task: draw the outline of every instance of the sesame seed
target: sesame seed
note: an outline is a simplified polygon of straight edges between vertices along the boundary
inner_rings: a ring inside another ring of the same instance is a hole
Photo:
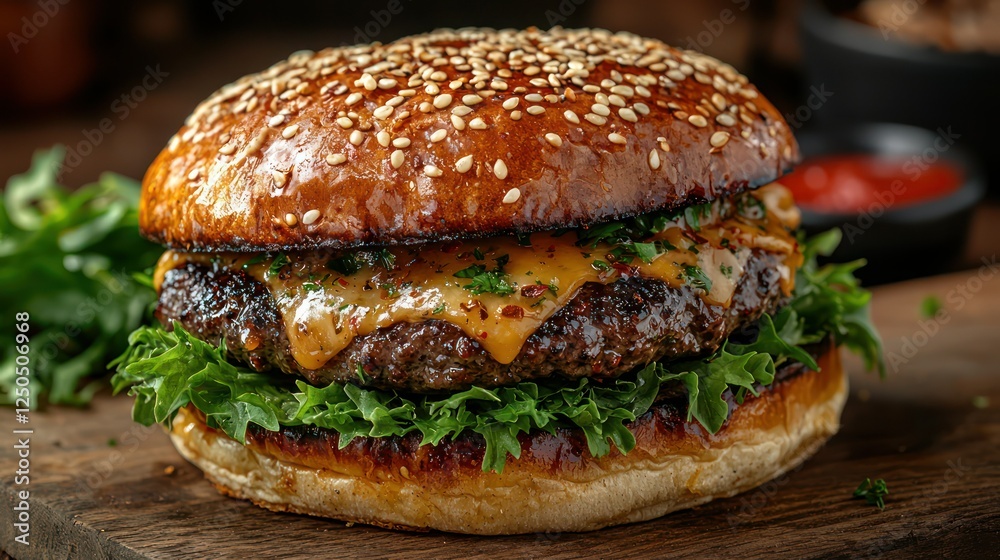
[[[357,146],[361,144],[363,140],[363,133],[359,130],[353,130],[350,135],[349,140],[351,144]]]
[[[278,188],[282,188],[286,184],[287,180],[287,176],[284,172],[275,170],[271,172],[272,179]]]
[[[405,101],[405,97],[397,95],[386,102],[386,105],[393,107],[397,107]]]
[[[748,129],[743,129],[741,132],[741,136],[745,139],[749,139],[751,136],[751,131]]]
[[[493,167],[494,174],[497,178],[502,180],[506,178],[508,174],[508,170],[506,164],[499,158],[495,163]]]
[[[218,149],[219,153],[226,155],[232,155],[235,151],[235,146],[231,144],[225,144]]]
[[[452,109],[451,113],[460,117],[463,117],[469,114],[473,111],[469,106],[459,105]]]
[[[430,74],[429,79],[436,82],[442,82],[447,80],[447,74],[442,71],[436,71]]]
[[[388,147],[390,143],[391,139],[390,134],[385,130],[381,130],[376,134],[376,138],[379,144],[384,147]]]
[[[377,84],[378,88],[383,89],[389,89],[396,86],[398,82],[394,79],[388,78],[385,78],[378,80]]]
[[[627,142],[625,137],[620,134],[616,133],[610,133],[607,138],[613,143],[620,144],[624,144]]]
[[[398,91],[398,95],[405,97],[410,97],[415,95],[417,90],[413,89],[403,89]]]
[[[531,94],[525,95],[525,100],[529,102],[536,103],[543,101],[543,96],[537,93],[533,93]]]
[[[473,163],[473,155],[467,155],[457,160],[455,167],[456,171],[460,173],[464,173],[468,172],[471,168]]]
[[[721,148],[728,142],[730,138],[730,134],[725,131],[716,131],[710,138],[710,143],[712,147]]]
[[[505,195],[502,202],[506,204],[510,204],[515,202],[520,199],[521,193],[518,188],[511,188]]]
[[[463,86],[463,81],[458,79],[454,80],[449,83],[449,88],[453,90],[457,90]]]
[[[640,96],[645,97],[650,97],[651,93],[646,87],[642,86],[636,86],[635,90]]]
[[[676,82],[682,81],[686,79],[686,75],[678,70],[669,70],[666,74],[667,77]]]
[[[440,142],[442,140],[447,136],[447,131],[444,129],[438,129],[430,135],[430,139],[432,143]]]
[[[402,164],[404,160],[404,153],[398,149],[391,153],[390,162],[393,168],[398,169]]]
[[[603,117],[610,115],[610,110],[608,106],[598,103],[596,103],[591,106],[591,111],[595,114],[599,115]]]
[[[564,118],[568,121],[575,124],[579,124],[580,122],[579,118],[575,112],[571,110],[566,110],[564,113]]]
[[[720,111],[725,110],[726,106],[726,100],[724,96],[717,92],[712,94],[711,100],[714,106]]]
[[[519,103],[520,99],[519,97],[511,97],[503,102],[502,106],[506,110],[511,110],[517,107]]]
[[[198,179],[200,175],[200,170],[198,169],[192,169],[192,171],[187,175],[187,179],[190,181],[194,181]]]
[[[637,117],[634,111],[630,109],[626,108],[621,108],[618,112],[619,116],[625,120],[631,122],[637,122]]]
[[[516,121],[520,120],[522,116],[522,114],[520,110],[515,110],[510,113],[510,116],[511,120]]]
[[[631,87],[624,85],[616,85],[610,88],[610,90],[612,93],[620,95],[626,97],[630,97],[634,95],[634,91]]]
[[[648,115],[650,111],[649,107],[645,104],[640,102],[641,103],[635,103],[633,107],[636,113],[638,113],[643,116]]]
[[[269,119],[268,124],[271,127],[275,127],[279,126],[284,123],[285,119],[285,115],[275,115]]]
[[[440,92],[440,88],[434,82],[430,82],[425,85],[424,90],[428,95],[436,95]]]
[[[299,125],[291,125],[283,129],[282,134],[282,138],[289,139],[296,135],[299,129]]]
[[[383,120],[387,118],[394,111],[393,107],[383,105],[379,107],[373,111],[373,115],[376,119]]]
[[[433,165],[425,165],[423,171],[426,176],[431,177],[440,177],[443,173],[441,169]]]
[[[539,105],[533,105],[528,107],[526,111],[531,115],[538,115],[545,112],[545,108]]]
[[[354,123],[350,118],[345,116],[346,117],[341,117],[336,120],[337,124],[344,129],[348,129],[352,127]]]
[[[602,93],[597,93],[595,96],[595,100],[597,104],[604,105],[610,105],[610,100],[606,94]]]
[[[652,170],[656,170],[660,168],[660,159],[658,153],[654,148],[649,152],[648,159],[648,164]]]
[[[310,225],[317,221],[320,217],[320,212],[316,209],[312,209],[303,214],[302,219],[302,223],[305,225]]]
[[[616,94],[611,94],[613,95],[608,96],[608,101],[609,99],[610,104],[619,107],[625,107],[626,103],[625,99],[621,96]]]
[[[562,143],[561,137],[554,133],[546,133],[544,136],[547,141],[553,146],[557,147],[561,147]]]
[[[707,121],[704,116],[698,114],[690,115],[687,120],[691,124],[699,128],[707,126]]]
[[[585,92],[590,93],[596,93],[600,91],[600,87],[592,84],[587,84],[583,86],[582,87],[582,88]]]
[[[331,154],[327,155],[326,160],[328,164],[333,165],[338,165],[344,163],[347,159],[345,155],[341,153]]]
[[[595,125],[600,126],[606,123],[607,119],[605,117],[592,113],[587,113],[584,117],[584,119],[591,123]]]
[[[361,80],[361,84],[365,89],[369,91],[373,91],[377,89],[378,85],[377,81],[369,74],[365,74]]]
[[[441,109],[445,108],[451,104],[453,99],[452,95],[446,93],[438,95],[434,98],[433,104],[435,108]]]
[[[290,227],[294,227],[298,221],[295,215],[288,212],[284,217],[285,223]]]
[[[397,148],[405,148],[409,146],[411,142],[409,138],[405,137],[400,137],[392,140],[392,145]]]
[[[731,114],[727,113],[722,113],[716,116],[715,121],[719,124],[725,126],[733,126],[736,124],[736,120]]]
[[[469,105],[469,106],[477,104],[484,100],[479,95],[473,94],[467,94],[462,97],[462,101],[465,105]]]
[[[487,126],[483,119],[477,117],[470,121],[468,126],[472,129],[482,130],[487,128]]]
[[[353,92],[347,97],[345,101],[346,105],[350,106],[355,104],[362,99],[362,94],[357,92]]]
[[[465,129],[466,125],[465,121],[457,115],[452,114],[450,117],[452,125],[455,129],[460,131]]]

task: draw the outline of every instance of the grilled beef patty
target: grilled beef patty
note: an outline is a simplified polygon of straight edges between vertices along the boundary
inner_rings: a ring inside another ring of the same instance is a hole
[[[729,308],[706,304],[690,286],[675,288],[663,282],[634,276],[608,284],[588,283],[581,288],[574,298],[539,327],[528,339],[512,364],[501,364],[456,325],[438,320],[396,324],[358,337],[317,371],[302,368],[292,357],[281,316],[267,287],[242,271],[189,263],[167,272],[162,285],[156,315],[167,326],[176,321],[198,338],[216,344],[224,340],[230,355],[261,371],[271,369],[301,375],[316,386],[336,381],[411,392],[459,391],[475,385],[486,387],[509,385],[519,381],[558,376],[569,378],[613,378],[652,361],[690,358],[715,351],[731,333],[756,321],[764,313],[774,313],[783,300],[776,256],[755,249],[747,262]]]

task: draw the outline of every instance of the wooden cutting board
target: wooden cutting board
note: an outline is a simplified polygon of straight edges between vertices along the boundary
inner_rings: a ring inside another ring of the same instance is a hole
[[[16,469],[14,412],[0,408],[4,428],[0,462],[4,501],[0,525],[1,547],[18,560],[53,558],[242,558],[408,557],[412,558],[728,556],[746,558],[779,555],[798,557],[999,557],[1000,531],[1000,274],[984,269],[878,288],[873,313],[886,341],[891,373],[885,382],[863,372],[855,359],[848,362],[852,389],[840,433],[812,459],[797,470],[748,493],[649,522],[582,534],[545,534],[492,538],[435,533],[402,533],[262,510],[243,502],[221,497],[199,472],[176,455],[163,431],[130,423],[130,398],[99,397],[89,410],[55,409],[31,415],[30,546],[15,543],[12,517],[15,493],[13,474]],[[891,492],[882,512],[850,496],[864,477],[886,478]],[[926,321],[920,313],[922,299],[936,294],[949,314],[946,321]]]

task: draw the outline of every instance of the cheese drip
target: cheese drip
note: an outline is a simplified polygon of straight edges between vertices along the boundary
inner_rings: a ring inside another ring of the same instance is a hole
[[[154,280],[158,290],[167,271],[191,262],[244,271],[268,287],[282,315],[293,358],[305,369],[319,369],[356,337],[402,322],[441,320],[457,325],[501,363],[511,363],[534,331],[575,296],[586,282],[611,283],[626,275],[661,280],[673,286],[691,285],[708,304],[728,307],[752,249],[762,249],[781,256],[782,289],[788,294],[794,286],[794,272],[802,259],[790,230],[799,224],[789,192],[776,183],[732,200],[715,203],[694,225],[680,216],[646,241],[660,241],[667,250],[646,263],[639,259],[604,267],[614,246],[578,247],[576,234],[535,233],[530,238],[531,246],[521,246],[513,236],[458,242],[359,250],[355,254],[363,266],[353,274],[336,273],[328,263],[343,253],[315,252],[287,254],[288,265],[280,266],[255,254],[209,254],[166,252],[159,261]],[[476,264],[493,271],[500,265],[513,294],[475,293],[466,287],[472,280],[454,275]]]

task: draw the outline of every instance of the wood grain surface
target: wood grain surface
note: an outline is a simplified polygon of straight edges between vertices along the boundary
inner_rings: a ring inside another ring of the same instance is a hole
[[[129,418],[130,398],[99,397],[89,410],[55,409],[31,415],[31,545],[14,544],[13,520],[15,455],[13,410],[1,409],[0,473],[4,503],[0,515],[0,547],[17,560],[60,558],[288,558],[367,557],[458,558],[481,557],[688,557],[905,558],[924,557],[997,558],[1000,546],[1000,341],[1000,269],[986,268],[878,288],[874,315],[885,339],[890,365],[886,381],[864,372],[856,360],[848,361],[852,386],[841,432],[811,460],[798,469],[749,493],[649,522],[582,534],[545,534],[492,538],[433,533],[402,533],[287,514],[276,514],[218,495],[197,470],[178,457],[162,430],[133,425]],[[882,512],[850,496],[864,477],[886,478],[891,493]],[[937,320],[921,317],[921,301],[934,294],[945,304]]]

